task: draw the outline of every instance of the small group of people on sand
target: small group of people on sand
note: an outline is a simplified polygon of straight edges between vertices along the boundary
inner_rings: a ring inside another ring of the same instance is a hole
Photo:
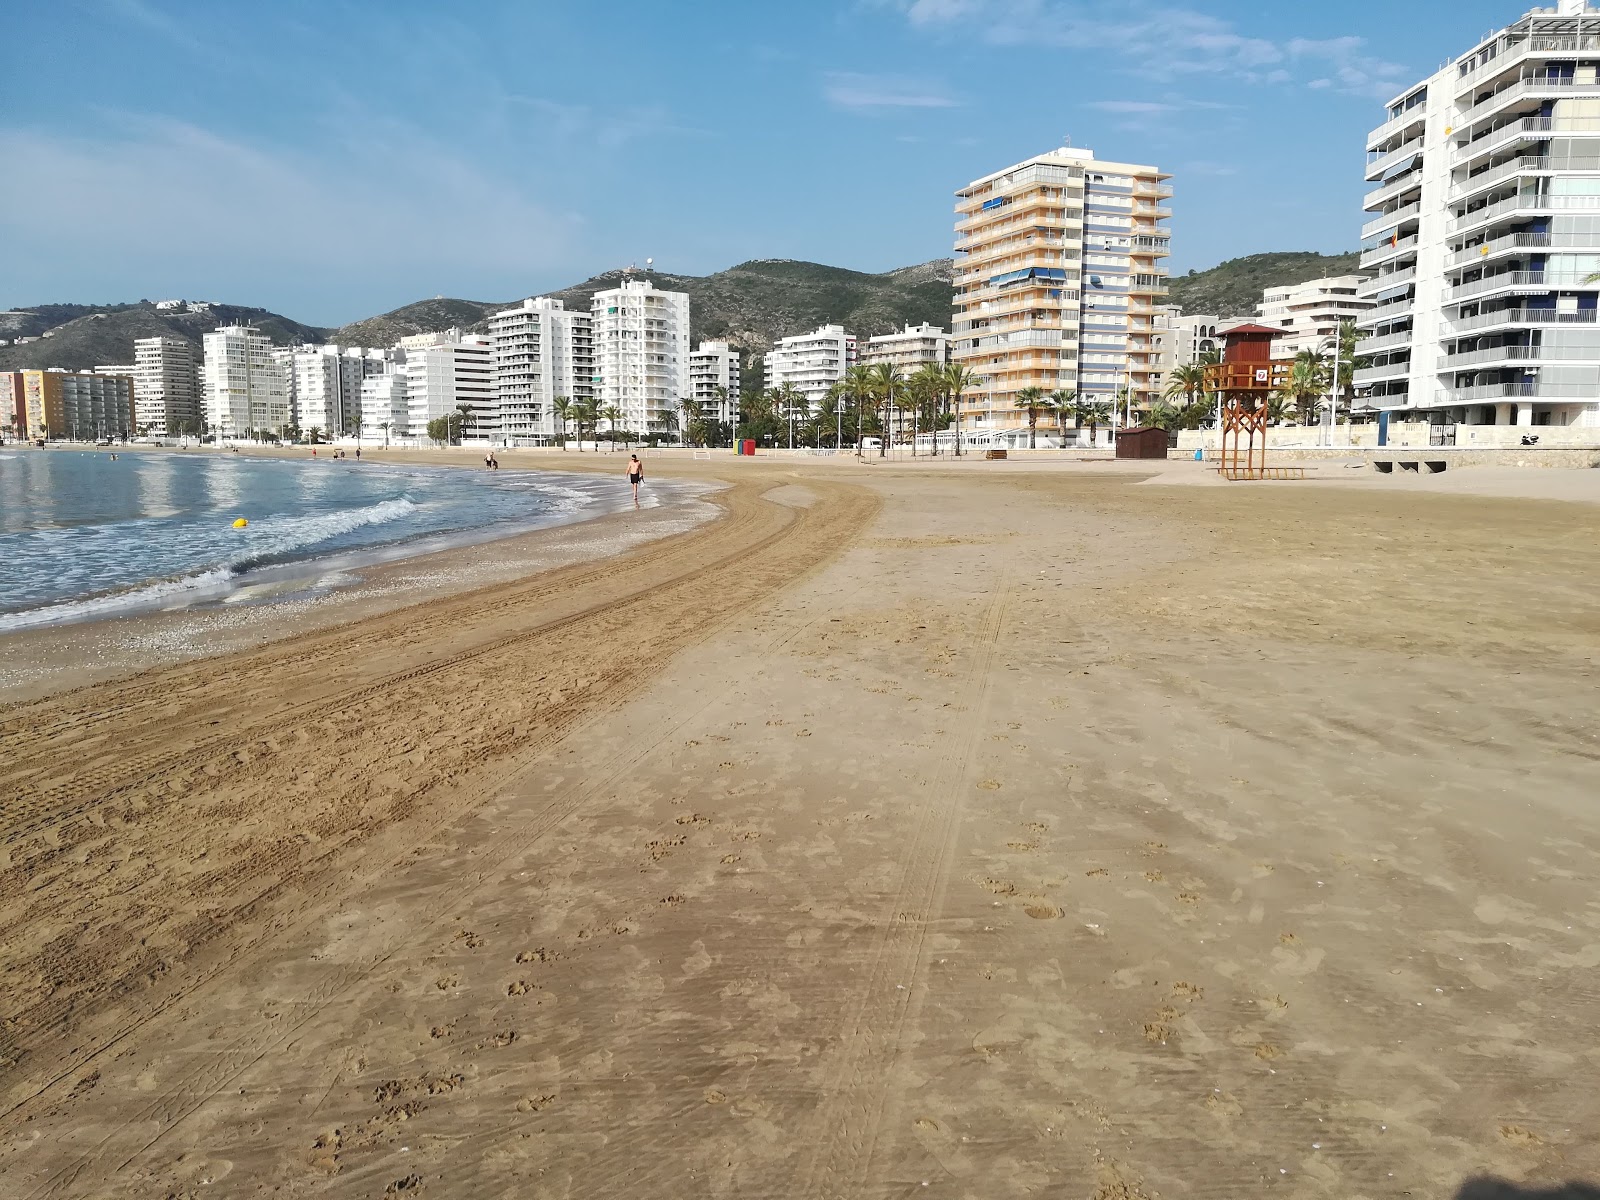
[[[485,453],[484,460],[486,469],[495,470],[499,470],[499,464],[496,456],[492,450]]]
[[[342,450],[337,450],[330,453],[329,460],[336,460],[348,457],[346,452]],[[355,458],[360,461],[361,455],[361,449],[358,447],[355,452]],[[318,457],[318,451],[313,447],[312,454],[313,458]]]

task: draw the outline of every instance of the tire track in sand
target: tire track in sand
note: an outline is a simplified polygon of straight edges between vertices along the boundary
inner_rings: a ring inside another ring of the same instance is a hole
[[[381,869],[400,859],[431,831],[454,820],[584,717],[625,689],[641,662],[659,662],[708,633],[713,626],[835,555],[876,512],[877,500],[856,487],[824,488],[826,503],[802,512],[746,496],[742,502],[768,511],[767,537],[721,557],[715,564],[663,585],[643,574],[634,579],[634,594],[606,611],[616,623],[611,632],[657,631],[626,669],[599,673],[554,712],[540,712],[495,732],[510,739],[500,770],[475,761],[430,782],[450,790],[430,803],[424,832],[415,821],[374,843],[378,849],[366,857]],[[311,918],[349,888],[349,855],[341,845],[299,873],[275,859],[249,865],[258,880],[266,867],[266,890],[229,911],[202,914],[213,930],[205,951],[181,963],[181,981],[152,995],[138,995],[136,973],[103,962],[113,986],[66,988],[28,1025],[53,1037],[53,1046],[34,1045],[35,1061],[8,1080],[9,1101],[0,1129],[26,1119],[34,1101],[98,1054],[136,1035],[150,1018],[193,993],[195,988],[247,958],[263,941]],[[529,652],[540,665],[590,654],[583,630],[564,629],[553,646],[529,637]],[[494,686],[496,674],[458,678],[456,695],[467,689],[490,714],[499,701],[477,696],[477,689]],[[372,700],[372,721],[394,720],[395,697],[380,691]],[[118,925],[120,893],[89,897],[107,910],[97,914],[99,920]],[[94,1027],[88,1017],[112,998],[121,1001],[113,1020]],[[169,831],[153,854],[182,846],[181,831]],[[198,788],[227,791],[228,777],[198,779]],[[330,780],[318,780],[318,801],[325,807],[339,796],[328,794]],[[501,695],[517,689],[500,671]],[[213,660],[211,669],[225,678],[224,660]],[[694,624],[681,620],[685,610],[698,613]],[[441,690],[437,674],[428,680],[429,690]],[[181,823],[186,814],[179,810],[168,818]]]
[[[851,1001],[836,1059],[820,1080],[821,1102],[808,1143],[816,1150],[802,1172],[801,1196],[829,1200],[850,1196],[863,1187],[879,1133],[892,1068],[906,1023],[927,993],[922,960],[929,926],[946,890],[967,780],[989,705],[991,672],[1012,587],[1009,578],[1002,578],[979,622],[972,657],[957,695],[968,703],[961,735],[950,739],[937,771],[927,785],[927,800],[899,863],[900,885],[879,920],[880,930],[864,985]]]

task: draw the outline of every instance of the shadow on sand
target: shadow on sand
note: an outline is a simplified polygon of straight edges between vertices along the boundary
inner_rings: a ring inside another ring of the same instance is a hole
[[[1501,1180],[1482,1178],[1469,1181],[1462,1186],[1455,1200],[1600,1200],[1600,1189],[1579,1183],[1570,1183],[1547,1189],[1529,1189]]]

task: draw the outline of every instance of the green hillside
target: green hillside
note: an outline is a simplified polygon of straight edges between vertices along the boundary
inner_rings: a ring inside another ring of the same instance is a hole
[[[1170,301],[1191,314],[1211,314],[1236,318],[1254,316],[1264,288],[1301,283],[1312,279],[1358,273],[1360,252],[1332,255],[1309,252],[1274,252],[1251,255],[1226,261],[1205,271],[1195,271],[1172,278]]]
[[[152,303],[142,303],[104,306],[43,305],[0,318],[0,337],[37,336],[41,339],[25,345],[0,347],[0,371],[30,368],[58,367],[69,370],[89,370],[98,365],[129,364],[134,360],[133,340],[157,336],[177,336],[193,343],[199,355],[202,335],[225,323],[246,322],[258,326],[275,344],[322,341],[328,332],[258,308],[216,304],[207,313],[157,311]]]

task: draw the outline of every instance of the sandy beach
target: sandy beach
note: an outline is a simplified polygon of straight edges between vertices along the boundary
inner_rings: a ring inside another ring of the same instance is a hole
[[[1599,1178],[1600,730],[1598,471],[1214,487],[1196,465],[651,459],[650,477],[708,481],[715,519],[627,534],[628,514],[603,520],[611,554],[535,555],[493,579],[470,575],[170,666],[42,678],[0,717],[0,1191],[9,1197],[712,1197],[1158,1200],[1179,1197],[1450,1197],[1479,1175],[1536,1186]],[[621,458],[550,454],[550,467],[620,471]]]

